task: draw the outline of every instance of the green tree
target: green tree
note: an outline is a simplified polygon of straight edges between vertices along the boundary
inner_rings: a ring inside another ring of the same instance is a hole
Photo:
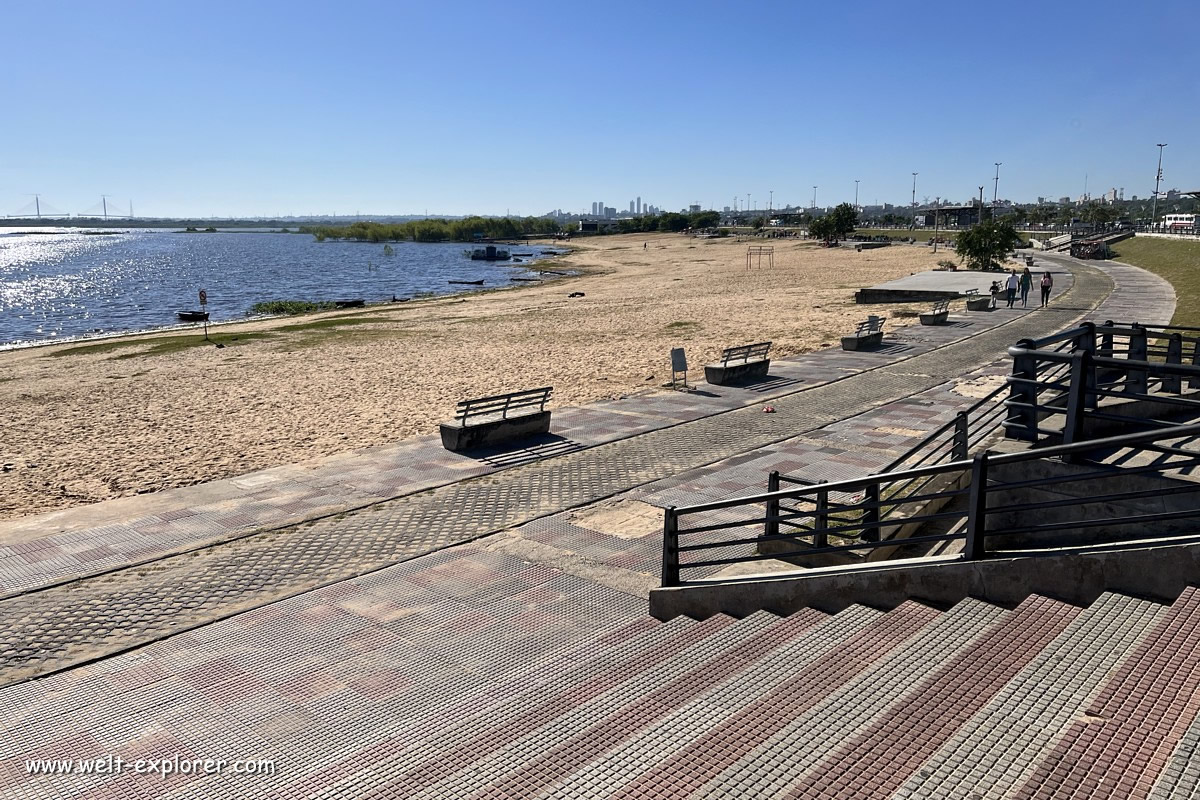
[[[808,230],[809,237],[818,238],[826,242],[830,242],[836,239],[837,235],[837,224],[832,215],[828,215],[815,219],[809,223]]]
[[[834,230],[833,239],[842,239],[853,233],[858,223],[858,214],[855,208],[849,203],[841,203],[827,217],[832,220]]]
[[[969,268],[981,270],[1000,269],[1000,261],[1004,254],[1015,248],[1021,241],[1021,237],[1010,222],[989,220],[977,225],[958,235],[956,241],[956,249],[961,261],[965,261]]]
[[[684,230],[689,227],[689,218],[682,214],[669,212],[659,216],[658,221],[658,229],[663,231],[678,232]]]

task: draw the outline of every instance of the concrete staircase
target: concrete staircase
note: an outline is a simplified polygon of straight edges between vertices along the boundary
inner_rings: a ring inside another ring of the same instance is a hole
[[[856,605],[831,616],[809,608],[783,618],[762,611],[739,620],[726,616],[618,623],[548,659],[528,661],[519,648],[496,654],[486,686],[414,694],[422,708],[366,758],[354,758],[280,788],[271,797],[308,798],[319,783],[328,796],[435,798],[951,798],[1193,798],[1200,794],[1200,722],[1200,657],[1200,591],[1190,587],[1170,606],[1110,592],[1084,608],[1034,595],[1011,610],[968,598],[944,612],[910,601],[886,612]]]

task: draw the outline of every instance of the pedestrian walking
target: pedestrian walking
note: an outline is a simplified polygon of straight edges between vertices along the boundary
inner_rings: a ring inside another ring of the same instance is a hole
[[[1028,297],[1033,284],[1033,278],[1030,270],[1026,266],[1020,276],[1019,283],[1022,306],[1027,308],[1028,302]]]
[[[1007,308],[1013,308],[1020,283],[1019,278],[1015,269],[1012,269],[1007,279],[1005,286],[1006,290]]]
[[[1047,306],[1053,286],[1053,278],[1047,270],[1043,275],[1040,282],[1041,292],[1041,305],[1043,308]]]
[[[990,308],[994,310],[998,305],[999,298],[1001,291],[1001,285],[999,280],[992,282],[989,290],[991,295],[991,304]]]

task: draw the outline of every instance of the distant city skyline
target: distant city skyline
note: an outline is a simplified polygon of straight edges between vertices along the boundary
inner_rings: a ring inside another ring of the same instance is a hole
[[[313,2],[241,4],[216,0],[199,15],[191,7],[135,1],[118,7],[68,3],[48,25],[39,6],[16,4],[6,10],[8,70],[1,95],[9,122],[0,133],[0,214],[9,215],[29,205],[34,192],[57,211],[79,213],[110,202],[123,214],[177,217],[390,214],[542,214],[587,207],[599,198],[623,212],[636,198],[665,210],[702,206],[807,207],[817,185],[821,207],[854,201],[857,180],[860,204],[910,203],[912,174],[917,173],[917,197],[986,198],[997,195],[1021,202],[1124,188],[1127,195],[1151,196],[1159,144],[1163,142],[1163,186],[1200,189],[1200,153],[1190,144],[1200,121],[1200,87],[1186,77],[1194,71],[1193,27],[1168,22],[1193,17],[1192,4],[1167,0],[1146,12],[1107,0],[960,7],[950,16],[933,9],[870,2],[810,6],[771,1],[743,10],[712,2],[652,4],[629,14],[532,1],[508,7],[466,0],[449,11],[435,4],[393,4],[368,0],[341,14]],[[513,46],[503,58],[463,32],[462,18],[491,41]],[[1110,41],[1119,18],[1119,56],[1099,51],[1096,43]],[[604,64],[603,79],[579,74],[578,64]]]

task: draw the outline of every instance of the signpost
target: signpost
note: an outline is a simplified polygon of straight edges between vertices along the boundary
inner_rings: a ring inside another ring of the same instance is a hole
[[[205,340],[209,341],[208,330],[208,314],[206,306],[207,306],[207,294],[205,289],[199,289],[199,301],[203,315]]]
[[[672,348],[671,353],[672,381],[672,387],[677,389],[677,381],[679,372],[683,374],[683,388],[688,390],[687,379],[687,364],[684,348]]]

